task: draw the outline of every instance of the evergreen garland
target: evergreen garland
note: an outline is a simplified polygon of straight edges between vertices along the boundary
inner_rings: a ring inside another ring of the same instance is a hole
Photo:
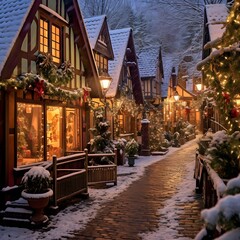
[[[58,99],[71,100],[77,100],[80,98],[84,98],[84,102],[88,100],[87,97],[85,100],[85,95],[89,96],[88,92],[92,89],[86,87],[84,88],[80,88],[73,90],[67,90],[61,87],[69,83],[73,77],[73,68],[69,62],[65,62],[61,64],[59,68],[55,65],[50,54],[38,54],[36,62],[39,74],[29,73],[22,74],[15,78],[11,78],[4,81],[0,82],[0,90],[7,90],[10,88],[16,89],[21,89],[25,92],[29,91],[36,91],[40,98],[44,98],[44,95],[47,95],[51,97],[57,97]]]

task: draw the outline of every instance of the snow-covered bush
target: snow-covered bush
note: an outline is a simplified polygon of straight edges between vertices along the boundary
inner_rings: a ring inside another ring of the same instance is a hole
[[[22,184],[27,193],[44,193],[48,191],[48,188],[50,188],[52,179],[50,175],[50,172],[43,167],[41,166],[33,166],[29,171],[25,173],[22,179]]]
[[[202,218],[204,219],[205,225],[204,229],[201,230],[196,237],[195,240],[201,240],[214,239],[214,235],[222,235],[219,239],[240,239],[240,230],[239,232],[240,224],[240,175],[236,178],[230,179],[226,187],[225,196],[217,202],[215,206],[210,209],[204,209],[201,213]],[[231,236],[231,238],[228,237]]]
[[[135,139],[132,139],[127,142],[125,150],[127,155],[129,156],[133,156],[137,154],[138,152],[139,145],[136,141]]]
[[[240,132],[238,131],[234,132],[232,135],[228,135],[225,130],[221,130],[223,131],[219,131],[214,134],[207,150],[207,157],[210,161],[210,164],[212,168],[216,171],[221,178],[231,179],[237,176],[239,172],[239,161],[240,151],[239,147],[240,141]]]

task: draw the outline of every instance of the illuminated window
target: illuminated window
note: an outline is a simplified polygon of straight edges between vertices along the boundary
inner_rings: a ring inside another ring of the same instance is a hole
[[[124,129],[124,124],[123,115],[119,114],[118,117],[120,132],[121,133],[123,133]]]
[[[77,109],[71,108],[67,108],[66,111],[66,151],[76,150],[80,150],[80,127],[79,110]]]
[[[98,69],[100,69],[100,55],[96,53],[95,54],[95,58],[96,64]]]
[[[17,103],[17,166],[25,165],[43,161],[43,144],[44,140],[43,135],[43,122],[42,107],[41,105],[24,103]]]
[[[40,19],[40,31],[39,35],[40,37],[39,41],[40,47],[39,45],[40,52],[46,53],[50,53],[52,55],[53,59],[54,62],[59,63],[61,62],[61,37],[61,28],[51,23],[50,20],[42,19]]]
[[[62,156],[62,151],[63,147],[62,145],[63,139],[62,124],[62,108],[60,107],[51,106],[47,106],[47,159],[50,160],[54,154],[58,157]]]
[[[52,53],[53,61],[59,63],[60,63],[60,28],[54,25],[52,25]]]
[[[46,20],[40,19],[40,52],[42,52],[47,53],[48,51],[49,46],[48,39],[48,22]]]
[[[108,73],[108,59],[97,53],[95,53],[95,60],[100,76],[103,73]]]

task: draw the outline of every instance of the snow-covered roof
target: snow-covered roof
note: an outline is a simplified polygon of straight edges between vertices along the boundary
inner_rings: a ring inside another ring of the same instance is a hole
[[[219,37],[221,37],[223,33],[225,30],[223,23],[227,21],[226,20],[228,16],[228,10],[225,4],[209,4],[211,5],[206,5],[206,9],[207,23],[209,29],[210,41],[212,41]]]
[[[153,48],[142,49],[138,56],[138,62],[139,70],[141,78],[148,77],[155,77],[157,72],[158,58],[160,49],[158,48],[160,47],[151,47]]]
[[[0,17],[0,72],[2,71],[4,63],[5,63],[8,56],[14,44],[26,18],[31,8],[34,1],[32,0],[1,0]]]
[[[103,25],[103,23],[106,17],[106,15],[99,15],[101,16],[96,16],[84,19],[85,27],[86,27],[89,40],[90,44],[92,49],[94,49],[100,33],[101,29]]]
[[[131,31],[131,28],[123,28],[125,29],[120,29],[112,30],[111,29],[110,34],[114,55],[114,60],[110,60],[109,63],[109,73],[113,80],[106,95],[108,97],[115,97],[117,91],[119,80],[120,75],[123,64],[126,51]]]
[[[163,71],[164,75],[163,82],[161,88],[161,96],[162,98],[166,98],[168,94],[168,90],[169,84],[171,77],[172,72],[172,68],[175,67],[176,75],[177,73],[177,68],[176,70],[177,65],[176,60],[174,57],[170,56],[164,56],[162,57],[163,63]]]

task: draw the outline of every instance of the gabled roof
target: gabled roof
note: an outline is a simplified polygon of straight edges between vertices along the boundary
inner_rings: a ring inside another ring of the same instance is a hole
[[[32,0],[1,0],[0,17],[0,74],[9,54],[11,50],[11,49],[16,41],[24,22],[34,3],[34,1]]]
[[[174,57],[170,56],[163,56],[163,74],[164,72],[163,82],[161,88],[161,96],[162,98],[166,98],[168,94],[168,89],[170,82],[172,72],[172,68],[175,67],[176,73],[177,75],[177,68],[176,70],[177,63],[176,59]]]
[[[98,52],[102,51],[102,47],[99,48],[99,43],[104,46],[106,44],[106,51],[100,53],[103,54],[110,59],[113,59],[114,57],[111,40],[110,37],[109,29],[106,15],[102,15],[100,16],[96,16],[84,19],[85,24],[87,31],[90,44],[92,49],[97,51]],[[100,37],[101,34],[104,34],[107,40],[106,43],[100,41],[99,37]]]
[[[219,37],[221,37],[223,33],[225,30],[223,23],[225,23],[228,16],[228,10],[225,4],[209,4],[211,5],[206,5],[206,14],[208,29],[209,29],[210,41],[212,41]]]
[[[88,18],[84,18],[84,22],[86,27],[89,39],[90,44],[92,49],[94,49],[96,45],[98,38],[104,22],[106,19],[106,15],[102,15],[100,16],[96,16]]]
[[[160,48],[158,47],[150,47],[152,48],[142,49],[138,56],[138,60],[139,70],[141,78],[154,77],[156,77],[158,64],[159,58],[159,54]]]
[[[17,64],[19,60],[17,53],[21,47],[23,39],[30,29],[31,25],[36,13],[41,6],[41,0],[1,0],[0,17],[0,78],[9,78],[14,68]],[[88,82],[88,86],[92,89],[91,94],[92,97],[96,97],[102,94],[100,84],[97,77],[97,72],[87,34],[83,21],[79,5],[77,0],[63,0],[65,4],[66,9],[68,9],[69,23],[73,29],[74,33],[79,37],[76,43],[81,50],[83,57],[82,59],[85,67],[86,67],[86,77],[92,80]]]
[[[117,90],[122,67],[124,62],[124,59],[126,52],[131,31],[132,31],[131,28],[126,28],[122,29],[110,30],[110,35],[113,48],[114,56],[114,60],[109,61],[109,73],[113,80],[110,86],[106,96],[109,97],[115,97]]]
[[[110,30],[110,35],[113,48],[114,56],[114,60],[109,61],[109,73],[113,80],[105,96],[110,98],[116,96],[120,79],[121,73],[122,68],[125,63],[125,56],[127,56],[127,60],[131,63],[135,62],[134,66],[130,67],[130,73],[132,78],[133,88],[133,93],[136,103],[141,104],[143,103],[143,96],[139,71],[137,58],[134,45],[132,29],[130,28],[124,28],[122,29]]]

